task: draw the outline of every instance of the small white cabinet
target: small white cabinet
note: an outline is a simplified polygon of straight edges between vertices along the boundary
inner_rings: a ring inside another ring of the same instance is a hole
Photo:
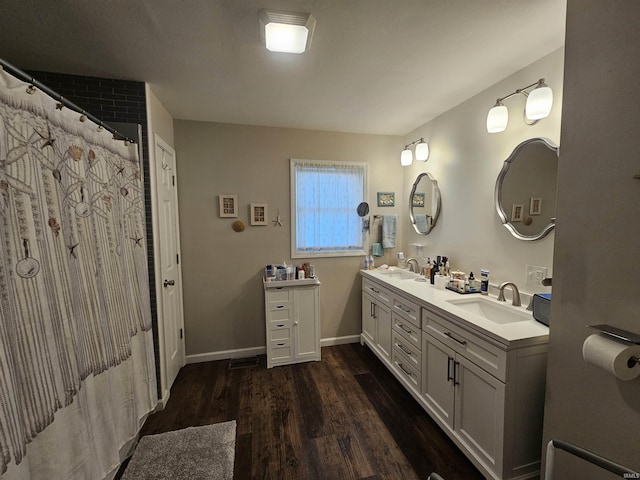
[[[263,282],[265,295],[267,368],[275,366],[310,361],[317,361],[321,360],[320,337],[319,292],[320,282],[316,279],[267,282]]]

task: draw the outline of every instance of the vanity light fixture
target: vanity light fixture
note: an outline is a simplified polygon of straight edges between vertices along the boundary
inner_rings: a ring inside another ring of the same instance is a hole
[[[488,133],[498,133],[505,130],[508,122],[508,112],[507,108],[502,102],[507,99],[518,94],[522,95],[526,98],[526,102],[524,116],[524,120],[527,125],[534,125],[539,120],[547,117],[550,113],[553,102],[553,94],[551,88],[545,84],[545,79],[541,78],[536,82],[524,87],[496,100],[496,104],[489,110],[487,117],[486,124]],[[534,86],[530,92],[526,91]]]
[[[417,161],[421,161],[426,162],[429,156],[429,149],[428,145],[423,138],[419,138],[421,139],[412,142],[406,145],[401,153],[401,157],[400,158],[402,166],[410,166],[413,161],[413,153],[410,149],[411,146],[415,145],[415,156]]]
[[[258,13],[260,39],[269,51],[300,54],[309,49],[316,21],[314,17],[309,13],[287,12],[268,9],[261,9]]]

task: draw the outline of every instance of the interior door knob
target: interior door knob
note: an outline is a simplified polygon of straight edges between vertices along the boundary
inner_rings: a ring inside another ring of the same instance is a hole
[[[167,280],[165,279],[163,283],[163,285],[165,288],[169,286],[173,286],[175,285],[175,281],[173,280]]]

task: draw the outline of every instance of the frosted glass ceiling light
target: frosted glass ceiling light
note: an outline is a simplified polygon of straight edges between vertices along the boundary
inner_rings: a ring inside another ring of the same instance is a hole
[[[413,155],[411,151],[408,147],[410,147],[408,145],[404,147],[406,148],[401,152],[401,156],[400,158],[402,167],[403,166],[409,166],[412,164],[413,160]]]
[[[300,54],[309,49],[315,25],[315,19],[310,13],[286,12],[266,9],[262,9],[258,12],[260,40],[269,51]]]
[[[550,113],[553,101],[553,94],[551,88],[544,83],[544,77],[536,82],[515,91],[503,97],[496,100],[496,104],[489,111],[487,117],[487,131],[490,133],[498,133],[505,130],[508,122],[508,111],[502,102],[507,99],[518,94],[522,95],[527,99],[526,102],[524,116],[524,122],[528,125],[534,125],[541,119],[546,118]],[[532,91],[526,92],[533,87],[535,87]]]
[[[488,133],[497,133],[501,132],[505,130],[508,123],[508,108],[500,103],[498,103],[489,110],[487,117],[487,129]]]
[[[416,146],[415,149],[415,156],[417,161],[423,161],[423,162],[427,161],[427,160],[429,156],[429,147],[427,143],[421,138],[419,142]]]

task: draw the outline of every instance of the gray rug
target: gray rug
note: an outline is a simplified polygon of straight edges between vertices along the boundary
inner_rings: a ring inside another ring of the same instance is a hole
[[[121,480],[231,480],[233,476],[235,449],[236,420],[227,422],[204,426],[188,428],[156,435],[143,436],[140,441]]]

